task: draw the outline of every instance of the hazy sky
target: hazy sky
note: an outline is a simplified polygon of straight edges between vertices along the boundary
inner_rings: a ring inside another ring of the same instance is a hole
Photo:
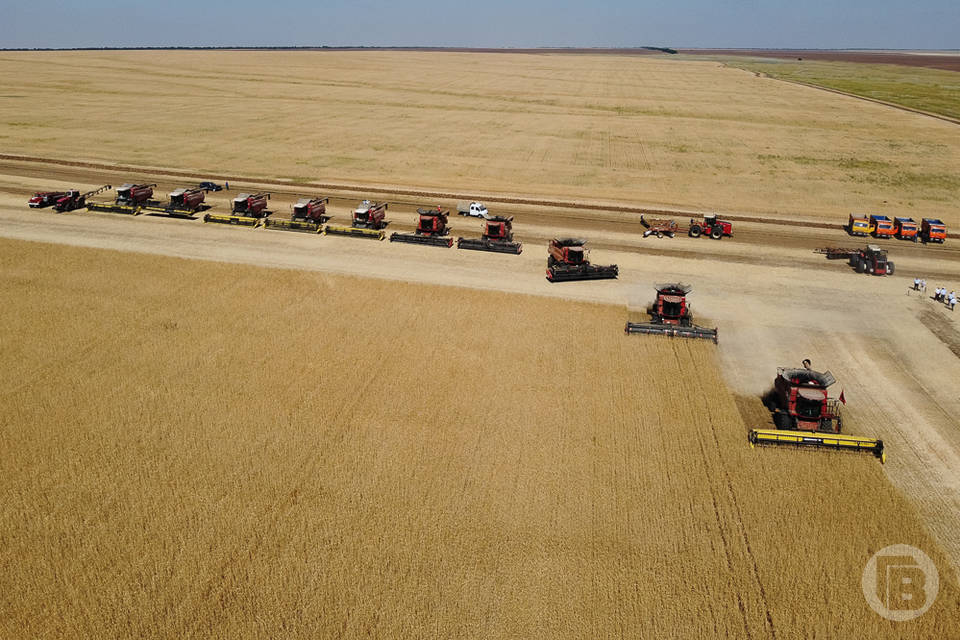
[[[0,22],[0,47],[302,45],[413,45],[477,47],[620,46],[827,48],[960,48],[960,0],[920,0],[913,2],[890,0],[603,0],[594,3],[565,0],[479,0],[471,3],[452,0],[318,0],[151,0],[3,0]]]

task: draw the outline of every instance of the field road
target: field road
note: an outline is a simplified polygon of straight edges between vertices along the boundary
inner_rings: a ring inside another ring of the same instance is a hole
[[[35,190],[72,186],[83,177],[73,173],[42,181],[35,173],[5,164],[0,180],[0,236],[6,238],[291,269],[319,271],[624,305],[623,317],[640,316],[652,297],[654,282],[681,280],[693,284],[692,302],[699,324],[719,327],[721,359],[727,383],[743,398],[743,412],[754,411],[779,366],[794,366],[808,356],[817,368],[832,370],[847,400],[847,432],[883,438],[889,450],[886,475],[911,499],[936,538],[960,570],[960,413],[960,316],[908,289],[915,275],[926,276],[930,291],[937,284],[960,290],[960,253],[955,242],[937,248],[886,240],[899,271],[895,277],[879,278],[856,274],[841,261],[828,262],[811,249],[826,244],[857,246],[839,230],[758,223],[738,223],[735,238],[718,242],[704,238],[642,239],[636,215],[516,207],[516,235],[525,242],[523,254],[516,256],[229,227],[154,216],[130,217],[106,213],[54,213],[25,207],[26,195]],[[616,281],[551,284],[544,279],[546,238],[560,235],[581,235],[589,239],[594,263],[618,263],[621,277]],[[410,230],[415,201],[390,208],[391,230]],[[296,186],[278,192],[270,205],[283,218],[295,198]],[[344,194],[333,200],[334,221],[344,221],[357,196]],[[479,222],[453,217],[454,235],[476,235]],[[217,210],[226,210],[227,195],[211,194]],[[87,176],[86,185],[115,179]]]

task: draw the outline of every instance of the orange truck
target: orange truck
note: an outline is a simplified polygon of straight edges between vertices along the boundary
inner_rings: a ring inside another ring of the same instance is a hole
[[[947,233],[945,224],[939,219],[923,218],[920,232],[921,240],[926,243],[933,242],[942,243],[945,241]]]
[[[919,229],[917,224],[912,218],[904,217],[894,217],[894,226],[897,238],[905,240],[910,240],[916,242],[919,238]]]
[[[893,222],[890,218],[884,215],[870,215],[869,222],[874,228],[873,236],[877,238],[893,237],[896,233]]]
[[[853,236],[866,236],[872,234],[875,228],[868,217],[850,213],[847,229],[848,233]]]

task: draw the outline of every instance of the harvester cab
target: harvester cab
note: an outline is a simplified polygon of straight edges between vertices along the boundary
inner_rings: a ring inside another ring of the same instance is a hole
[[[585,246],[586,240],[573,238],[551,239],[548,249],[547,269],[546,276],[549,281],[553,282],[598,279],[614,279],[618,277],[619,271],[617,265],[592,265],[588,259],[589,253]]]
[[[828,388],[837,381],[830,372],[819,372],[805,366],[801,368],[778,368],[773,388],[764,398],[765,404],[772,413],[775,429],[752,429],[748,435],[751,446],[759,444],[784,444],[848,450],[869,451],[881,460],[885,460],[883,440],[841,434],[843,421],[841,416],[839,400],[828,397]]]
[[[650,323],[639,323],[627,322],[624,333],[631,334],[658,334],[679,337],[708,339],[718,343],[718,330],[694,325],[691,309],[687,302],[686,297],[692,289],[690,285],[679,283],[655,284],[657,295],[653,304],[649,309]]]
[[[404,233],[393,233],[390,237],[390,242],[402,242],[416,244],[423,244],[448,248],[452,246],[454,240],[448,236],[449,230],[447,223],[449,212],[442,210],[439,206],[434,209],[427,209],[417,208],[418,220],[414,234]]]

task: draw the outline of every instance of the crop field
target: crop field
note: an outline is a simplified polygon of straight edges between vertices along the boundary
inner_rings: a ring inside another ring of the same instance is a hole
[[[933,113],[941,114],[956,119],[960,119],[960,72],[885,64],[867,64],[855,62],[825,61],[814,60],[794,61],[755,59],[721,58],[730,65],[761,73],[777,78],[813,84]]]
[[[721,380],[713,344],[623,336],[626,308],[536,297],[0,240],[0,408],[0,637],[310,637],[953,637],[960,633],[960,595],[948,563],[921,524],[915,510],[888,482],[881,465],[870,456],[748,448],[744,415],[759,404],[732,395]],[[931,611],[909,625],[885,622],[868,608],[860,592],[860,573],[870,554],[893,542],[919,545],[941,566],[941,592]]]
[[[220,175],[443,189],[461,193],[533,196],[837,220],[852,210],[941,217],[949,224],[959,224],[955,204],[960,198],[960,143],[950,123],[723,67],[718,62],[681,60],[666,56],[558,55],[358,51],[266,52],[5,52],[0,55],[0,143],[5,153],[66,160],[123,163]]]

